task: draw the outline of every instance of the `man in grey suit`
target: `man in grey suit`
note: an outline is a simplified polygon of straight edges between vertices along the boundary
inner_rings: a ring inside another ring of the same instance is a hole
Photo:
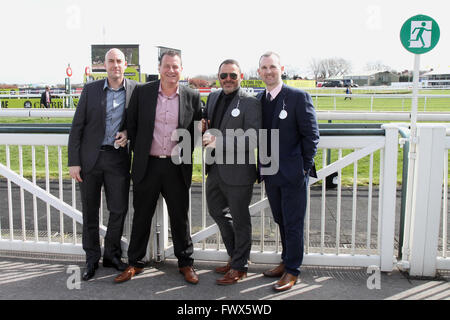
[[[218,225],[230,260],[228,265],[214,269],[218,273],[224,273],[224,276],[215,282],[220,285],[228,285],[233,284],[246,277],[251,246],[251,219],[248,207],[251,201],[254,183],[257,179],[257,173],[255,159],[255,151],[258,131],[261,127],[261,105],[257,99],[245,93],[240,87],[242,76],[238,62],[229,58],[220,64],[218,75],[222,90],[210,93],[206,106],[208,122],[210,129],[215,129],[212,134],[205,133],[203,143],[207,150],[211,164],[207,165],[206,198],[210,214]]]
[[[122,254],[120,242],[123,230],[123,226],[128,207],[130,176],[129,172],[130,166],[127,145],[127,132],[125,128],[125,111],[137,82],[123,78],[126,65],[124,54],[119,49],[110,49],[105,56],[105,66],[107,73],[107,79],[95,81],[84,86],[73,120],[68,143],[68,163],[70,176],[80,184],[83,218],[83,248],[86,253],[86,269],[83,275],[83,280],[90,280],[95,274],[101,254],[99,238],[99,211],[102,185],[104,186],[109,216],[103,256],[103,266],[123,270],[128,266],[120,260]]]

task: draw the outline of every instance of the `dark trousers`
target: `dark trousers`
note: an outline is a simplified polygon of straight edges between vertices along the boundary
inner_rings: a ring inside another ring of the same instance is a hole
[[[79,184],[81,193],[83,217],[83,236],[82,238],[83,248],[86,253],[86,260],[89,264],[98,262],[101,256],[101,251],[99,237],[99,212],[101,196],[101,187],[104,186],[109,217],[105,239],[104,248],[104,258],[111,260],[114,257],[120,258],[122,254],[120,242],[123,230],[124,222],[128,208],[130,176],[129,173],[128,156],[124,149],[119,150],[101,151],[97,161],[93,169],[87,173],[81,172],[81,176],[84,181]]]
[[[145,267],[142,260],[145,255],[150,235],[151,222],[154,215],[159,196],[161,193],[166,202],[169,216],[174,249],[174,253],[178,260],[178,267],[193,266],[193,260],[191,257],[193,253],[193,244],[190,235],[188,216],[189,204],[189,189],[184,182],[181,170],[181,166],[173,164],[170,158],[161,159],[153,157],[149,157],[148,164],[145,177],[138,183],[133,185],[133,196],[134,214],[132,226],[132,230],[128,252],[128,258],[130,266],[141,267]]]
[[[234,186],[228,185],[221,179],[218,170],[217,165],[212,165],[209,171],[206,186],[206,198],[210,214],[217,224],[219,228],[228,254],[231,258],[231,267],[236,270],[246,272],[248,268],[248,261],[251,249],[251,234],[252,230],[250,213],[248,208],[251,201],[253,189],[253,185]]]
[[[306,211],[308,176],[304,179],[303,183],[297,185],[286,183],[280,184],[278,179],[275,177],[265,177],[265,182],[266,192],[275,222],[278,224],[282,243],[282,252],[281,257],[287,272],[296,276],[301,272],[299,270],[303,260],[304,248],[304,222]]]

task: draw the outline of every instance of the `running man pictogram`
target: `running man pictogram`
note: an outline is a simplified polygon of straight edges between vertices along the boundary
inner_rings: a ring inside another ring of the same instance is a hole
[[[412,29],[410,42],[410,47],[422,48],[426,48],[430,46],[431,44],[431,21],[412,21],[411,24],[411,29]],[[416,27],[414,27],[418,24],[420,24],[420,26]],[[415,40],[413,37],[416,32]],[[429,29],[427,29],[427,25],[429,25]],[[415,44],[414,46],[413,43],[412,43],[414,40]],[[418,42],[420,41],[421,45]],[[416,34],[417,29],[418,31]]]

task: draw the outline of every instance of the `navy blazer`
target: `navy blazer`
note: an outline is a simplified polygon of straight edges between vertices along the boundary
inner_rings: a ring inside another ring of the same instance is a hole
[[[319,142],[319,131],[316,114],[311,97],[307,92],[283,84],[283,86],[278,96],[277,105],[274,112],[271,129],[279,129],[279,171],[282,180],[288,182],[296,184],[304,180],[305,175],[304,171],[306,171],[312,176],[316,176],[314,162],[314,157],[317,151],[317,146]],[[280,119],[279,115],[283,108],[283,103],[288,116],[284,119]],[[257,94],[257,98],[260,100],[265,99],[266,91]]]

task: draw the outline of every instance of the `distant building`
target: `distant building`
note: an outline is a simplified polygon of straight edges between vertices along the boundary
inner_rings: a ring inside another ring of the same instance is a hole
[[[353,83],[359,86],[378,86],[385,85],[389,86],[393,82],[399,82],[400,76],[397,72],[386,71],[378,72],[371,71],[369,72],[350,75],[345,75],[342,80],[353,80]]]
[[[375,79],[374,74],[374,72],[369,72],[365,73],[361,73],[343,76],[343,80],[352,80],[354,84],[358,85],[359,86],[368,86],[373,85],[374,79]]]
[[[374,82],[370,85],[381,86],[379,85],[384,85],[389,86],[393,82],[399,82],[400,76],[398,73],[394,72],[386,71],[382,71],[384,72],[379,72],[374,74]]]
[[[446,67],[448,68],[441,68],[433,70],[424,74],[420,76],[420,82],[422,83],[422,87],[434,87],[439,88],[446,87],[450,87],[450,67]]]

